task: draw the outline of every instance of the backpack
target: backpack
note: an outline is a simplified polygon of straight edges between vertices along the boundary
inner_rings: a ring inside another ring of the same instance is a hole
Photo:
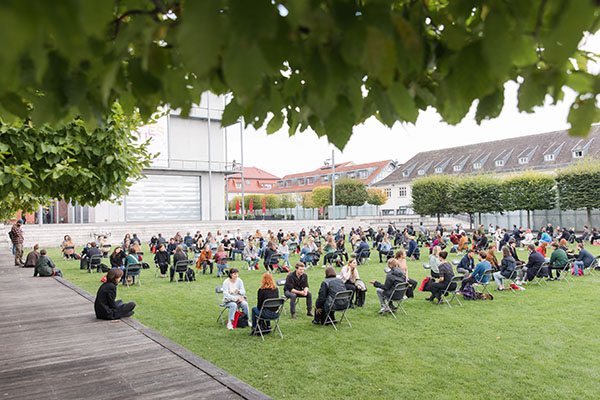
[[[476,300],[478,299],[477,294],[471,284],[467,284],[463,289],[461,292],[464,299],[467,300]]]
[[[189,268],[188,268],[186,272],[187,278],[190,281],[195,281],[195,273],[193,269]]]
[[[289,273],[290,271],[288,267],[282,264],[278,264],[274,266],[276,271],[282,273],[286,272]]]
[[[144,262],[141,263],[143,269],[149,269],[150,267],[150,265],[148,263]]]
[[[16,239],[16,235],[14,231],[12,229],[8,232],[9,238],[12,240],[10,241],[14,241]]]
[[[107,273],[110,269],[108,266],[103,263],[101,263],[100,266],[101,270],[103,273]]]

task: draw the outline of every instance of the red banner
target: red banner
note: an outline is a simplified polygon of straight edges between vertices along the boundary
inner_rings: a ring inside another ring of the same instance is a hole
[[[249,206],[249,211],[247,212],[252,213],[253,213],[253,199],[250,199]]]

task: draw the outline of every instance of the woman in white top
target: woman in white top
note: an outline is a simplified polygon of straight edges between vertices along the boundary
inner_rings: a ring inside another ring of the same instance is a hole
[[[525,246],[526,246],[534,242],[533,241],[534,236],[531,231],[530,229],[527,229],[523,240],[520,242]]]
[[[441,247],[439,246],[435,246],[432,250],[432,252],[429,257],[429,266],[431,270],[431,276],[435,278],[439,278],[440,277],[439,272],[439,268],[438,268],[441,263],[440,259],[439,258],[439,254],[441,251]]]
[[[289,268],[290,265],[289,260],[289,249],[287,243],[287,239],[283,239],[281,243],[277,249],[277,253],[285,260],[286,264]]]
[[[238,307],[241,308],[243,314],[244,314],[248,317],[249,325],[251,328],[251,323],[249,319],[249,310],[243,282],[239,277],[239,271],[235,268],[231,268],[228,273],[228,278],[223,283],[223,303],[226,304],[229,309],[227,327],[227,329],[233,329],[233,321]]]
[[[366,286],[360,279],[359,274],[357,268],[357,261],[355,258],[351,258],[347,265],[343,266],[341,271],[341,275],[340,277],[345,284],[347,290],[352,290],[355,301],[351,303],[350,307],[354,309],[354,304],[359,307],[363,306],[365,300]]]

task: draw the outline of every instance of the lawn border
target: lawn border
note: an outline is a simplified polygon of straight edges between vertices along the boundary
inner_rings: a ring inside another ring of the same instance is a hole
[[[239,379],[235,377],[200,357],[196,354],[136,320],[131,318],[126,318],[121,321],[128,325],[153,341],[211,377],[237,394],[245,399],[252,400],[264,400],[272,398]],[[95,299],[91,294],[65,279],[61,277],[54,277],[55,280],[83,297],[93,303]]]

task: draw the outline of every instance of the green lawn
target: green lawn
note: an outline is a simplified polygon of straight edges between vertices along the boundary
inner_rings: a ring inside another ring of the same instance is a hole
[[[464,307],[437,306],[423,300],[429,293],[419,292],[403,304],[409,316],[399,314],[397,321],[390,315],[378,315],[379,304],[373,287],[369,285],[365,307],[348,311],[353,329],[343,324],[336,333],[332,327],[315,326],[304,313],[298,313],[298,320],[291,320],[289,312],[282,319],[283,341],[276,335],[269,335],[264,342],[248,335],[249,329],[227,330],[215,321],[219,311],[214,288],[223,281],[213,276],[197,275],[197,282],[173,284],[166,279],[155,279],[152,267],[142,273],[142,286],[118,288],[118,298],[137,303],[135,318],[204,358],[276,399],[389,398],[425,399],[540,398],[598,398],[600,394],[600,358],[595,354],[600,345],[599,278],[591,276],[578,277],[574,283],[556,281],[543,288],[530,286],[523,293],[495,292],[495,283],[489,285],[496,298],[492,301],[463,302]],[[79,270],[79,261],[62,261],[58,249],[51,249],[50,254],[67,279],[95,295],[102,275]],[[256,294],[263,271],[247,271],[244,263],[238,261],[233,264],[239,268],[252,306],[256,305]],[[358,267],[362,280],[384,280],[383,266],[374,251],[370,262]],[[309,281],[314,297],[324,276],[324,269],[308,269]],[[409,275],[420,281],[427,275],[420,261],[409,262]],[[152,255],[146,251],[145,259],[153,268]],[[600,253],[598,246],[588,246],[594,254]],[[520,251],[520,259],[526,259],[526,251]]]

